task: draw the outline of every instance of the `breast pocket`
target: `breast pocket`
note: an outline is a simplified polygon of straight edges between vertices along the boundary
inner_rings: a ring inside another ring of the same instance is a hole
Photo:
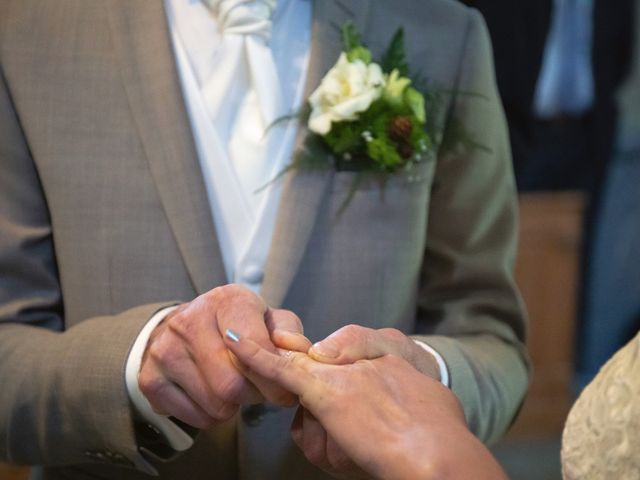
[[[322,292],[332,298],[326,314],[326,319],[336,319],[336,323],[325,324],[317,332],[310,327],[314,334],[321,336],[329,329],[340,326],[337,322],[353,322],[372,327],[403,325],[411,317],[426,240],[430,193],[435,169],[435,161],[420,163],[416,169],[391,176],[383,183],[373,176],[358,178],[360,174],[352,172],[335,172],[329,188],[303,263],[301,278],[313,278],[313,288],[308,288],[304,294],[308,296],[314,292]]]

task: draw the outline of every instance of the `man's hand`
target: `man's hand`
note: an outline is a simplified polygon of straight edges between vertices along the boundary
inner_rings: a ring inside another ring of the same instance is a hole
[[[391,354],[404,359],[420,372],[436,380],[440,379],[439,367],[433,356],[419,346],[411,339],[398,330],[389,328],[376,330],[356,325],[348,325],[338,330],[322,341],[315,344],[308,352],[311,358],[324,363],[338,365],[352,364],[360,360],[371,360]],[[292,438],[311,463],[335,476],[342,475],[351,478],[361,478],[361,471],[348,457],[314,417],[301,408],[292,427]]]
[[[264,398],[278,405],[294,405],[298,399],[283,387],[246,369],[226,347],[221,334],[231,327],[270,352],[276,352],[272,339],[292,350],[308,350],[310,343],[302,334],[302,325],[298,317],[289,311],[269,309],[262,298],[240,285],[227,285],[212,290],[179,307],[153,330],[147,345],[138,378],[140,388],[156,413],[173,416],[195,427],[204,428],[229,418],[235,414],[240,405],[259,402]]]
[[[372,360],[362,360],[347,365],[329,365],[317,362],[303,353],[293,352],[274,354],[249,339],[231,333],[226,339],[228,346],[246,366],[264,378],[275,381],[291,392],[297,394],[308,415],[323,428],[345,454],[347,459],[373,478],[396,479],[415,478],[428,479],[451,478],[473,478],[477,480],[506,480],[504,474],[489,452],[468,430],[460,404],[452,392],[437,381],[419,372],[406,361],[394,355],[385,355]],[[331,464],[328,469],[332,472],[341,465]]]
[[[412,339],[396,329],[391,328],[375,329],[368,328],[357,325],[348,325],[333,333],[325,339],[313,345],[308,353],[311,357],[320,362],[332,364],[348,364],[365,359],[370,360],[391,354],[404,359],[420,372],[436,380],[440,380],[440,370],[437,362],[431,354],[416,344]]]

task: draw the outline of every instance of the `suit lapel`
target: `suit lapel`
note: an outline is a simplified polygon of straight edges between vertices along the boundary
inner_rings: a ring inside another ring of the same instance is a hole
[[[202,293],[218,284],[226,283],[224,269],[198,160],[182,96],[162,1],[113,1],[108,2],[110,25],[112,29],[115,52],[119,62],[123,82],[149,165],[168,219],[196,291]]]
[[[262,295],[270,306],[278,307],[282,305],[302,259],[315,222],[316,217],[327,187],[333,174],[332,170],[316,171],[293,170],[286,178],[270,251],[267,261],[262,291]],[[346,21],[353,21],[360,32],[364,32],[371,0],[313,0],[312,44],[304,98],[308,98],[326,73],[336,62],[342,49],[341,38],[341,28]],[[310,133],[304,125],[298,132],[295,147],[296,151],[303,147],[305,140]]]

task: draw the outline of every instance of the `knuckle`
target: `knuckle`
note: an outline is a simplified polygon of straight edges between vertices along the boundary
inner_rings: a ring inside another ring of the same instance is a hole
[[[190,315],[186,312],[181,312],[171,317],[168,321],[168,325],[169,329],[181,338],[187,341],[190,341],[198,336],[198,326],[197,317]]]
[[[238,403],[242,394],[245,389],[246,381],[241,375],[233,373],[229,373],[222,378],[217,384],[216,393],[219,399],[224,403]]]
[[[349,337],[356,337],[360,335],[361,335],[363,326],[362,328],[361,326],[354,324],[348,324],[337,331],[342,335]]]
[[[333,333],[327,338],[332,338],[334,342],[338,342],[338,344],[344,344],[348,345],[359,344],[362,338],[362,327],[354,324],[351,324],[344,326]]]
[[[253,292],[246,287],[242,285],[238,284],[228,284],[219,286],[210,291],[211,297],[215,299],[218,303],[219,302],[235,298],[235,297],[242,296],[249,294],[253,295]]]
[[[157,401],[162,395],[163,390],[166,388],[166,384],[164,380],[157,376],[145,374],[144,372],[141,372],[138,378],[138,383],[140,390],[149,401],[153,404],[153,401]]]
[[[392,341],[399,343],[405,341],[406,337],[407,338],[405,334],[399,330],[395,328],[384,328],[379,330],[379,333]]]
[[[180,356],[178,350],[174,348],[164,339],[158,339],[148,346],[148,354],[158,365],[172,365],[179,361]]]
[[[293,312],[294,311],[286,310],[281,310],[282,314],[287,317],[292,324],[292,326],[296,328],[299,333],[304,333],[304,327],[302,322],[298,315]]]
[[[210,308],[217,314],[223,315],[240,305],[248,303],[262,310],[266,308],[263,300],[251,290],[244,286],[239,284],[228,284],[215,288],[206,294],[210,302]]]
[[[393,367],[403,366],[406,365],[407,361],[401,356],[394,353],[387,353],[383,358],[385,362],[389,365]]]

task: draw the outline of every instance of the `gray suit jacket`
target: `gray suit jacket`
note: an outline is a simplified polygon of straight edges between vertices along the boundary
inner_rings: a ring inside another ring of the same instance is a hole
[[[267,409],[259,416],[241,415],[222,427],[200,433],[193,449],[164,465],[153,458],[172,454],[134,419],[125,388],[122,370],[131,344],[145,322],[160,306],[194,297],[226,281],[176,70],[161,0],[0,0],[0,397],[0,458],[45,466],[36,472],[47,478],[141,477],[144,473],[117,465],[141,465],[143,456],[155,463],[165,478],[321,478],[322,474],[307,464],[289,440],[290,411]],[[495,85],[489,39],[480,15],[449,0],[314,0],[312,58],[306,92],[312,90],[340,55],[339,26],[352,19],[377,55],[399,25],[405,27],[410,65],[437,86],[481,95],[454,94],[446,97],[440,120],[449,125],[456,116],[490,150],[444,152],[419,166],[413,182],[401,174],[390,179],[382,195],[376,182],[361,183],[342,217],[335,216],[350,188],[354,173],[296,171],[288,175],[264,278],[263,294],[269,304],[293,309],[303,319],[307,335],[314,341],[349,323],[395,328],[421,335],[443,355],[451,371],[453,390],[462,401],[470,427],[484,440],[498,439],[510,422],[528,385],[523,310],[511,275],[516,241],[516,209],[507,132]],[[301,128],[298,144],[309,134]]]

